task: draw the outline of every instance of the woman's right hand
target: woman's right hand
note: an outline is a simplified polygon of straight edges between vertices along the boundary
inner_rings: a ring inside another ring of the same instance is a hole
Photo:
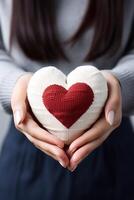
[[[27,98],[27,89],[28,83],[32,75],[33,74],[28,73],[28,74],[23,75],[18,79],[14,88],[13,91],[11,99],[11,105],[14,119],[15,127],[25,135],[36,147],[59,162],[63,167],[67,167],[69,163],[69,160],[63,148],[64,148],[64,142],[54,136],[39,126],[33,118],[29,110],[30,110],[28,105]]]

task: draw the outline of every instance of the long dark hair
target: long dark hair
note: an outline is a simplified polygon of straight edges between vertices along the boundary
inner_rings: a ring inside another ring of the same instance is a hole
[[[55,18],[56,12],[55,6],[53,0],[13,0],[13,7],[11,27],[10,42],[11,47],[12,45],[14,37],[17,40],[25,55],[32,59],[39,61],[51,61],[59,59],[64,59],[68,60],[63,49],[63,45],[57,35],[56,28]],[[85,61],[90,61],[105,54],[112,55],[118,50],[121,44],[122,33],[123,23],[123,0],[90,0],[89,5],[86,12],[82,22],[76,33],[70,38],[66,41],[72,45],[76,43],[84,33],[88,29],[92,26],[94,27],[94,35],[90,49],[85,58]]]

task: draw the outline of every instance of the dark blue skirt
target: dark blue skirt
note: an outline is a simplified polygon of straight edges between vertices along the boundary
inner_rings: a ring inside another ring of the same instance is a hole
[[[114,131],[106,141],[83,161],[73,173],[61,167],[59,163],[43,153],[32,145],[23,134],[20,133],[16,130],[12,121],[8,131],[8,134],[5,140],[0,159],[0,200],[96,200],[100,199],[107,200],[134,200],[134,133],[129,121],[126,117],[122,122],[121,126],[115,131]]]

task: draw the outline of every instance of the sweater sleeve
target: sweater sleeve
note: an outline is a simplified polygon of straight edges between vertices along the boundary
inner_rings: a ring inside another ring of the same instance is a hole
[[[12,113],[11,108],[11,96],[13,88],[14,87],[16,82],[19,77],[26,73],[21,67],[17,66],[17,65],[11,56],[9,55],[8,54],[4,48],[1,35],[1,30],[0,33],[0,105],[6,112],[10,114]]]
[[[117,64],[111,71],[118,79],[120,82],[122,94],[122,105],[123,115],[129,116],[134,114],[134,21],[133,19],[132,29],[129,42],[128,41],[128,46],[127,51],[123,57],[121,58]]]
[[[122,94],[122,107],[123,115],[134,115],[134,54],[130,54],[122,58],[115,68],[112,70],[111,71],[118,79],[120,82]]]

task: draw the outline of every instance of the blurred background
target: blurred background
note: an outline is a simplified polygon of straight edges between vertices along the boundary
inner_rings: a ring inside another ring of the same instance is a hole
[[[8,126],[10,122],[11,115],[6,114],[2,109],[0,106],[0,152],[1,150],[1,149],[4,139],[5,138],[8,127]]]
[[[4,139],[5,138],[8,127],[8,126],[10,122],[11,115],[7,114],[3,111],[1,107],[0,108],[0,152],[1,150],[1,149]],[[134,116],[132,118],[131,116],[132,125],[134,130]]]

